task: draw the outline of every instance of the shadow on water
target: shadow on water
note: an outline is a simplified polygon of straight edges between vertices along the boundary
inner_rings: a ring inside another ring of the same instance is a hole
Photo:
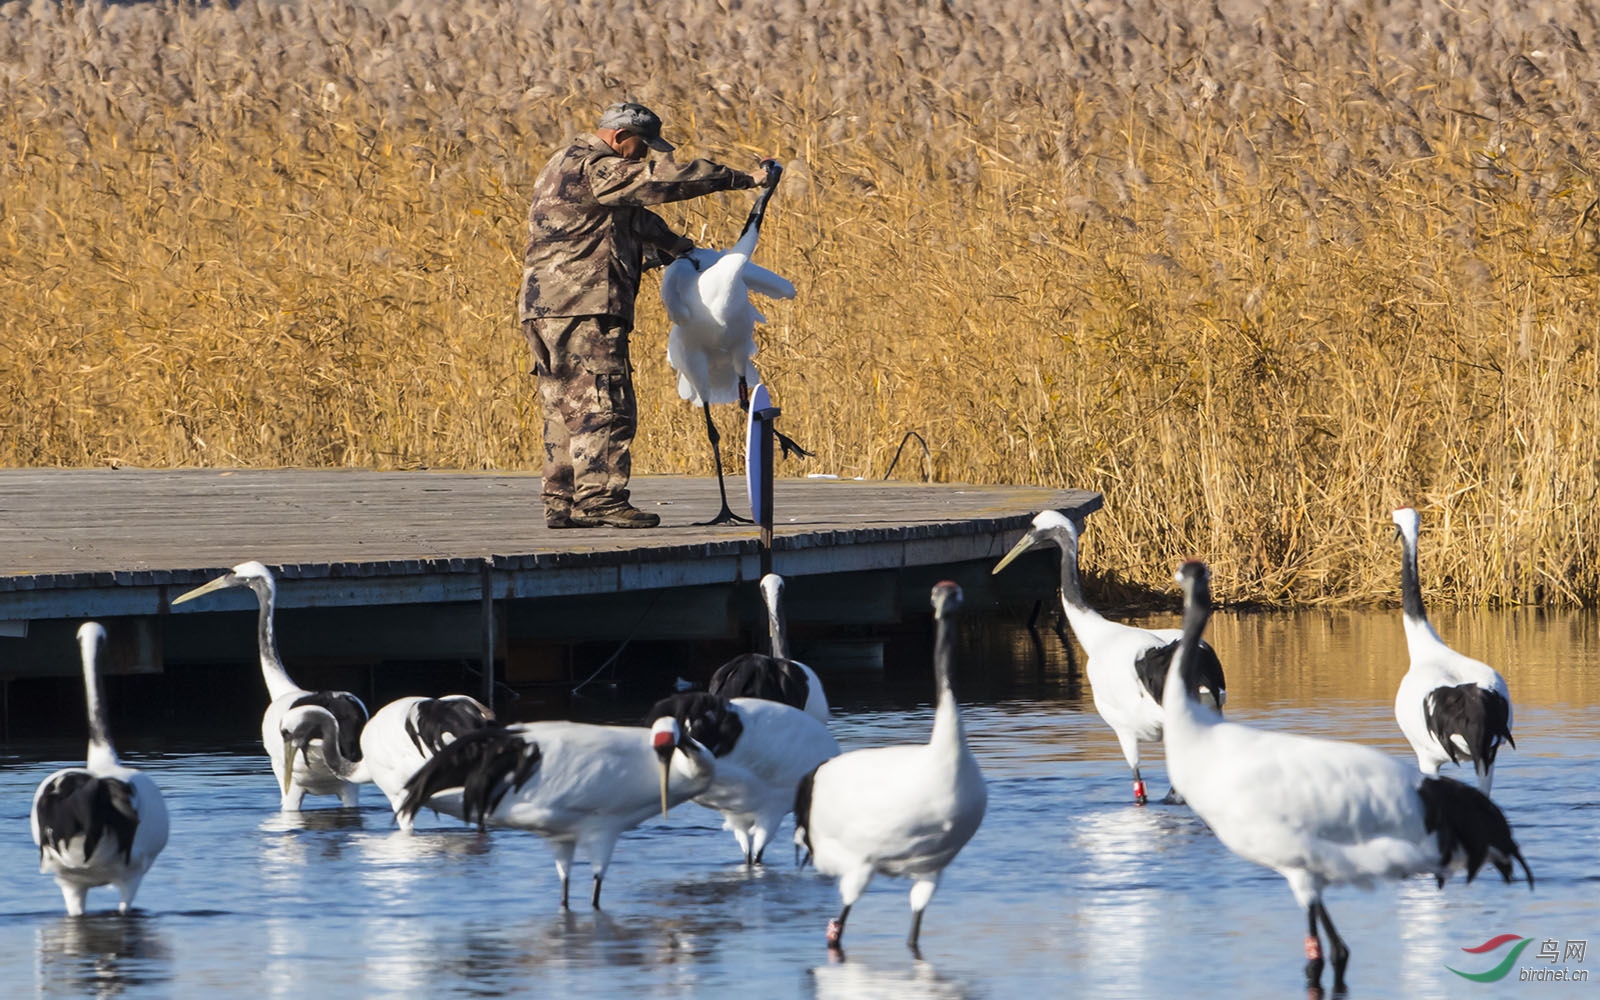
[[[172,947],[155,918],[136,911],[126,915],[116,913],[56,918],[37,927],[36,989],[40,995],[111,997],[168,983],[171,975]]]

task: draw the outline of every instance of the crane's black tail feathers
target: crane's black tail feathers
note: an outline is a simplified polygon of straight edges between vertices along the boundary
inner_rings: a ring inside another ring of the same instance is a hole
[[[792,661],[758,653],[745,653],[728,660],[714,672],[707,686],[708,693],[726,698],[749,697],[779,702],[804,710],[811,693],[809,681],[804,672]]]
[[[743,732],[743,721],[729,704],[728,697],[714,693],[689,691],[677,693],[660,700],[649,710],[644,721],[649,725],[664,717],[671,717],[676,719],[684,734],[695,740],[717,757],[724,756],[733,750]]]
[[[416,703],[406,720],[405,731],[417,752],[425,757],[434,756],[450,743],[469,732],[496,724],[493,714],[477,701],[464,698],[430,699]]]
[[[1512,836],[1510,826],[1503,813],[1489,798],[1476,788],[1452,778],[1422,778],[1418,791],[1424,805],[1424,817],[1426,830],[1437,835],[1440,854],[1441,868],[1437,878],[1441,888],[1458,849],[1463,853],[1469,884],[1487,859],[1508,883],[1512,880],[1513,861],[1521,865],[1531,890],[1534,884],[1534,877]]]
[[[1509,727],[1510,705],[1498,692],[1470,683],[1440,687],[1429,692],[1424,699],[1424,716],[1429,730],[1453,762],[1459,763],[1464,759],[1472,760],[1478,773],[1486,773],[1492,767],[1502,741],[1515,748]]]
[[[54,780],[39,793],[35,811],[41,834],[41,855],[46,846],[60,854],[74,837],[83,836],[82,854],[85,861],[93,858],[102,838],[108,835],[112,837],[125,864],[131,863],[131,850],[140,819],[133,803],[133,792],[131,784],[115,778],[97,777],[85,770],[70,770]]]
[[[1226,681],[1220,660],[1212,647],[1202,639],[1193,664],[1183,664],[1183,678],[1190,697],[1197,701],[1202,701],[1202,687],[1209,694],[1211,703],[1219,710],[1226,699]],[[1158,703],[1162,700],[1168,670],[1180,640],[1174,640],[1164,645],[1143,650],[1135,657],[1135,671],[1146,692]]]
[[[520,789],[537,770],[542,756],[538,745],[506,727],[491,726],[463,734],[432,757],[405,783],[406,795],[397,814],[412,819],[435,794],[457,788],[462,790],[463,819],[485,829],[488,817],[508,792]]]

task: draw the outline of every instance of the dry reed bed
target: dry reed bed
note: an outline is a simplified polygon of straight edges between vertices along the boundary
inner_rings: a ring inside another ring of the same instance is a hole
[[[1386,512],[1402,500],[1424,509],[1424,581],[1441,600],[1591,604],[1600,594],[1597,295],[1600,33],[1591,10],[1555,4],[1337,3],[1291,16],[1242,3],[991,2],[979,17],[949,5],[860,0],[630,4],[246,2],[234,11],[155,4],[111,7],[0,3],[0,463],[289,466],[536,468],[539,428],[512,306],[529,181],[557,142],[624,95],[658,105],[682,151],[744,165],[769,152],[791,163],[759,255],[802,289],[798,300],[770,307],[760,360],[792,434],[818,455],[781,471],[881,476],[906,430],[929,440],[937,479],[1065,484],[1105,491],[1084,559],[1112,580],[1161,587],[1180,556],[1205,555],[1226,598],[1284,604],[1393,598],[1398,578]],[[664,321],[647,282],[636,352],[643,421],[636,470],[708,472],[698,417],[678,398],[664,360]],[[667,209],[674,222],[714,244],[733,237],[749,196],[727,195]],[[921,455],[906,455],[894,475],[916,476]]]

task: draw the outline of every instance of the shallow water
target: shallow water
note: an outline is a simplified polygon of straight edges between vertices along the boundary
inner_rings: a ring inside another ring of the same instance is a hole
[[[136,915],[67,919],[26,831],[32,790],[50,770],[81,761],[81,741],[10,743],[0,763],[0,970],[8,995],[153,997],[300,996],[328,997],[562,994],[799,997],[1015,997],[1032,990],[1108,997],[1301,995],[1303,918],[1281,878],[1232,856],[1185,807],[1132,805],[1129,779],[1113,739],[1048,631],[1040,646],[1008,622],[972,620],[964,636],[959,679],[969,737],[990,784],[989,812],[978,834],[948,870],[924,922],[921,961],[907,953],[907,883],[878,879],[851,914],[845,960],[830,961],[822,931],[839,904],[831,881],[788,863],[787,827],[762,868],[747,871],[715,814],[690,804],[623,837],[606,880],[603,910],[560,911],[551,855],[534,835],[504,829],[482,836],[451,821],[424,818],[414,838],[397,833],[376,789],[365,789],[361,810],[320,807],[294,818],[281,816],[266,756],[251,742],[155,748],[146,741],[118,747],[161,784],[172,815],[173,837],[140,891]],[[1445,967],[1482,972],[1502,956],[1462,952],[1504,932],[1563,944],[1600,936],[1600,796],[1591,768],[1600,748],[1596,621],[1591,615],[1520,612],[1434,617],[1446,640],[1499,666],[1513,688],[1517,748],[1501,754],[1495,792],[1539,881],[1504,886],[1490,869],[1469,887],[1459,877],[1438,892],[1429,880],[1328,893],[1329,912],[1351,948],[1351,997],[1501,995],[1524,988],[1571,996],[1593,989],[1586,983],[1467,983]],[[1355,740],[1404,754],[1390,699],[1406,663],[1397,614],[1218,615],[1208,635],[1228,668],[1231,716],[1254,724]],[[827,676],[843,748],[925,739],[931,720],[928,680]],[[1600,972],[1600,941],[1585,961],[1539,961],[1529,947],[1518,967]],[[1145,775],[1157,795],[1167,787],[1157,747]],[[588,873],[579,856],[573,898],[586,900]],[[91,910],[112,906],[113,891],[92,891]]]

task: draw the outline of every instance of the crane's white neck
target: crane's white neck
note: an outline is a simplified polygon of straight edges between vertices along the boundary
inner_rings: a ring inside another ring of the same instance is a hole
[[[783,585],[769,577],[762,580],[761,589],[768,616],[769,636],[772,657],[779,659],[789,659],[786,618],[782,601]]]
[[[1401,579],[1403,611],[1409,625],[1412,620],[1426,624],[1427,618],[1421,592],[1418,568],[1417,537],[1403,527],[1401,531],[1402,549]]]
[[[86,757],[87,766],[92,772],[99,773],[118,767],[118,763],[107,725],[102,688],[98,670],[98,660],[102,634],[97,632],[80,637],[80,643],[89,735]]]
[[[322,756],[329,770],[342,780],[356,782],[367,781],[365,762],[351,760],[344,756],[339,741],[338,723],[332,713],[320,706],[306,705],[292,710],[285,716],[281,727],[287,740],[300,740],[304,746],[312,739],[320,740]]]
[[[929,743],[931,747],[955,756],[965,749],[964,729],[952,684],[955,642],[955,629],[950,620],[942,616],[937,618],[934,656],[936,691],[936,705],[932,732]]]
[[[258,599],[258,646],[261,671],[268,690],[269,700],[275,700],[284,695],[300,690],[290,677],[280,659],[276,644],[274,628],[275,608],[275,588],[263,581],[251,581],[251,587]]]
[[[669,766],[669,797],[676,801],[683,801],[699,794],[709,786],[715,773],[715,759],[711,752],[693,739],[687,739],[678,746],[672,755]]]
[[[1060,531],[1056,536],[1055,540],[1060,551],[1060,591],[1064,612],[1073,628],[1081,637],[1087,631],[1091,631],[1106,620],[1088,604],[1083,596],[1078,571],[1078,539],[1075,531],[1068,528]]]

